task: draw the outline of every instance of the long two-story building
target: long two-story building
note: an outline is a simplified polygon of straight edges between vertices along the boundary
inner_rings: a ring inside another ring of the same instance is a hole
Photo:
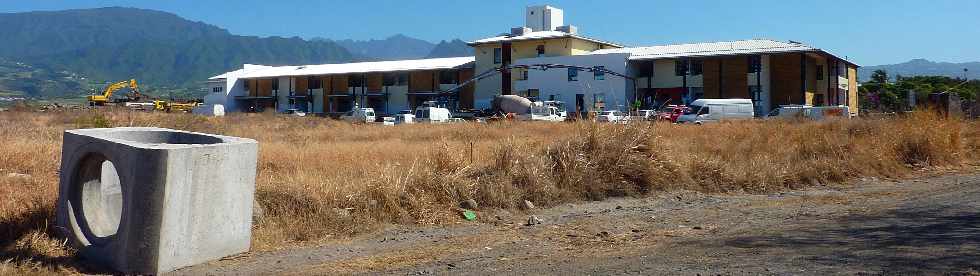
[[[270,66],[246,65],[241,69],[211,78],[209,82],[211,93],[206,99],[207,104],[223,104],[228,111],[275,110],[281,112],[299,110],[313,113],[336,114],[345,112],[356,106],[373,108],[382,115],[416,107],[426,100],[437,100],[453,109],[487,109],[496,95],[515,94],[542,100],[558,100],[568,103],[569,111],[587,112],[614,109],[625,111],[635,107],[654,108],[668,104],[685,104],[700,98],[747,98],[755,101],[756,114],[764,114],[781,105],[850,105],[852,114],[857,112],[857,65],[827,51],[801,43],[761,39],[638,47],[629,47],[579,34],[578,27],[565,24],[563,10],[550,6],[532,6],[525,9],[525,24],[506,33],[469,42],[475,54],[470,57],[294,66]],[[458,89],[451,89],[484,72],[491,75]],[[524,70],[529,65],[552,65],[551,70]]]
[[[414,108],[426,101],[441,97],[447,99],[451,105],[464,106],[473,102],[473,87],[469,86],[447,96],[444,92],[471,78],[473,74],[473,57],[469,57],[447,58],[296,66],[274,66],[246,65],[241,69],[210,78],[209,83],[211,93],[204,100],[209,105],[220,104],[230,111],[253,111],[273,110],[277,112],[300,111],[318,114],[338,114],[346,112],[355,107],[370,107],[382,114],[391,114]]]

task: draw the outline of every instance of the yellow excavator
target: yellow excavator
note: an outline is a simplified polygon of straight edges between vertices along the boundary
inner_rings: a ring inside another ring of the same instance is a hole
[[[90,95],[86,97],[90,106],[101,106],[110,102],[119,103],[133,101],[139,101],[143,96],[140,92],[137,82],[134,78],[128,81],[123,81],[111,84],[105,88],[101,95]],[[113,101],[111,98],[115,91],[128,87],[133,91],[131,93],[126,95],[127,99],[118,99]]]

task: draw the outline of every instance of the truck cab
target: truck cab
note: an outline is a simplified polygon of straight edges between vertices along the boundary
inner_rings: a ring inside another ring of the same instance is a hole
[[[376,116],[375,112],[373,108],[355,108],[341,116],[341,119],[354,123],[368,123],[376,121]]]

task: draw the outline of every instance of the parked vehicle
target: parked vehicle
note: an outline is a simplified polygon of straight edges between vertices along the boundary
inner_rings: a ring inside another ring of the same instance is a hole
[[[677,118],[677,123],[688,123],[699,124],[716,122],[726,120],[749,119],[754,118],[754,107],[751,99],[698,99],[691,103],[686,111],[682,115]]]
[[[596,115],[595,120],[598,122],[608,122],[615,123],[619,122],[624,119],[625,116],[619,111],[615,110],[610,110],[612,111],[603,111]]]
[[[546,105],[541,102],[536,102],[531,108],[530,113],[526,114],[518,115],[519,119],[523,120],[536,121],[542,121],[561,122],[566,120],[566,117],[561,113],[557,107],[549,105]]]
[[[662,111],[657,113],[656,120],[661,121],[676,122],[678,117],[682,115],[686,111],[687,107],[683,105],[669,105],[660,110]]]
[[[558,101],[544,101],[543,100],[542,105],[547,106],[551,106],[556,108],[558,112],[558,115],[563,118],[567,118],[568,116],[567,110],[565,106],[564,102]]]
[[[639,120],[656,120],[657,118],[658,113],[654,110],[637,110],[636,113],[636,119]]]
[[[347,121],[354,123],[366,123],[375,122],[376,118],[375,112],[373,108],[355,108],[341,116],[341,119]]]
[[[803,105],[785,105],[772,110],[766,117],[767,119],[778,118],[788,119],[789,118],[804,118],[818,120],[825,119],[830,117],[845,118],[850,118],[849,108],[846,106],[824,106],[818,107]]]
[[[448,123],[452,117],[450,111],[446,108],[427,106],[421,106],[415,109],[414,120],[421,123]]]
[[[396,118],[394,117],[387,116],[382,118],[382,124],[386,126],[392,126],[396,124]]]
[[[411,110],[403,110],[396,114],[395,114],[394,118],[395,120],[394,124],[411,124],[415,123],[415,117]]]

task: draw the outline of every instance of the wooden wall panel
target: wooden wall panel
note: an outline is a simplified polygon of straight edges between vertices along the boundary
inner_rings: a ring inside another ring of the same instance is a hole
[[[304,96],[308,94],[308,77],[304,76],[300,76],[302,77],[295,77],[295,85],[294,92],[295,90],[295,95],[299,95]]]
[[[781,54],[771,56],[770,61],[770,69],[772,89],[771,96],[773,106],[792,104],[802,104],[804,100],[801,89],[801,73],[800,54]]]
[[[474,90],[475,92],[474,84],[471,84],[464,87],[459,91],[459,107],[463,109],[471,109],[475,107],[475,103]],[[459,70],[459,75],[460,83],[464,82],[473,78],[474,76],[474,69],[469,68]]]
[[[272,93],[272,79],[261,79],[259,80],[258,81],[258,89],[257,96],[273,96]]]
[[[380,73],[373,73],[367,75],[367,92],[383,92],[383,75]]]
[[[748,56],[734,56],[736,57],[725,58],[723,64],[722,70],[723,88],[723,98],[746,98],[751,99],[751,96],[748,91]]]
[[[414,71],[410,73],[409,88],[409,92],[428,92],[432,91],[434,86],[435,76],[436,71]]]
[[[722,59],[707,59],[703,61],[703,82],[704,98],[719,98],[721,94],[720,91],[720,77],[719,65]]]
[[[332,94],[348,94],[348,75],[336,75],[330,77],[331,91]]]

